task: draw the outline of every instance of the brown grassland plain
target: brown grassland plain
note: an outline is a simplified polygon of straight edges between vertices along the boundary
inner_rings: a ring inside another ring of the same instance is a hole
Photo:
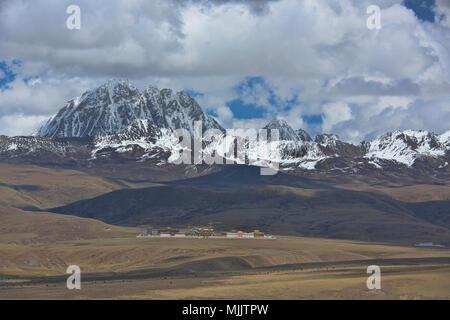
[[[46,168],[41,166],[31,165],[19,165],[0,162],[0,206],[19,207],[19,208],[34,207],[40,209],[55,207],[68,204],[72,202],[93,197],[116,190],[127,188],[149,187],[157,184],[149,183],[133,183],[118,179],[113,179],[101,177],[76,170],[56,168]]]
[[[278,237],[274,239],[192,239],[136,238],[139,229],[111,226],[95,220],[49,213],[36,213],[0,207],[0,299],[228,299],[450,299],[450,253],[448,249],[408,247],[340,240],[293,237]],[[380,265],[382,274],[382,289],[373,291],[366,289],[366,267],[373,264]],[[82,289],[69,291],[66,287],[66,268],[70,265],[79,265],[82,271]]]
[[[446,248],[426,248],[354,241],[299,237],[279,237],[269,240],[189,239],[136,238],[140,228],[112,226],[97,220],[44,212],[24,211],[16,208],[32,207],[42,209],[64,205],[82,199],[87,199],[119,189],[147,187],[158,185],[150,182],[133,182],[123,179],[95,175],[76,170],[47,168],[33,165],[19,165],[0,163],[0,299],[307,299],[450,299],[450,251]],[[342,184],[339,188],[380,192],[406,202],[437,200],[449,200],[449,185],[417,184],[386,188],[365,181]],[[66,287],[66,270],[69,265],[79,265],[82,271],[82,289],[69,291]],[[381,290],[367,290],[366,285],[366,267],[373,264],[381,266]],[[304,196],[311,196],[314,191],[298,188],[283,187]]]

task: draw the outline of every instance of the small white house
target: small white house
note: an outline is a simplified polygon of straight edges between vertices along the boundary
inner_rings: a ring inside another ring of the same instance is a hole
[[[187,236],[183,233],[178,233],[174,234],[174,237],[185,237]]]
[[[243,233],[242,236],[242,238],[254,238],[254,234],[252,233]]]
[[[237,233],[227,233],[226,236],[228,238],[238,238],[239,237]]]

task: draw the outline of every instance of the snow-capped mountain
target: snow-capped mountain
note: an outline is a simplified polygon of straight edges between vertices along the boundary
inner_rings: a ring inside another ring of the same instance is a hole
[[[334,134],[330,134],[324,133],[325,134],[320,134],[315,137],[314,141],[319,144],[323,146],[335,145],[338,140],[339,142],[339,136]]]
[[[272,130],[276,129],[279,133],[279,140],[284,141],[312,141],[310,135],[305,131],[301,129],[295,130],[284,120],[278,119],[272,119],[267,125],[263,127],[263,129]],[[268,135],[270,139],[270,130]]]
[[[408,166],[412,166],[418,158],[429,157],[437,157],[444,156],[448,147],[443,143],[445,139],[445,134],[441,136],[436,135],[427,131],[420,131],[407,130],[401,131],[390,132],[378,138],[371,142],[365,155],[366,158],[370,158],[392,160],[402,163]]]
[[[143,161],[150,158],[155,158],[159,156],[177,157],[177,151],[179,146],[179,142],[170,129],[160,128],[149,120],[135,120],[131,125],[124,130],[118,133],[94,138],[91,154],[91,159],[96,159],[99,157],[113,153],[132,153],[136,156],[136,160]]]
[[[206,114],[201,108],[197,102],[184,91],[175,93],[170,89],[166,89],[158,90],[156,87],[150,86],[142,93],[140,105],[142,109],[149,112],[150,116],[140,117],[146,119],[151,120],[157,127],[161,128],[172,129],[172,130],[181,128],[186,129],[192,134],[194,133],[194,121],[201,121],[203,124],[203,131],[210,129],[217,129],[224,132],[223,127],[214,119]]]
[[[89,158],[90,142],[88,139],[63,139],[43,137],[12,137],[0,136],[0,159],[12,160],[10,159],[20,160],[29,159],[32,163],[35,158],[37,162],[41,162],[50,163],[62,159],[66,162],[82,160]]]
[[[160,89],[150,86],[141,94],[137,88],[127,80],[111,80],[97,88],[86,92],[80,97],[71,100],[39,130],[37,135],[43,137],[56,137],[60,138],[75,137],[94,137],[118,133],[130,126],[135,120],[146,120],[150,121],[159,128],[175,129],[184,128],[193,133],[194,121],[202,121],[205,129],[215,128],[213,129],[225,130],[213,118],[205,114],[196,101],[185,92],[174,93],[169,89]]]
[[[42,151],[56,153],[64,153],[66,148],[66,144],[56,141],[52,139],[36,137],[14,137],[10,138],[5,136],[0,136],[0,152],[9,152],[13,154],[19,154],[26,153],[30,154],[34,152],[38,152]]]
[[[296,131],[284,120],[277,119],[273,119],[262,129],[264,129],[268,130],[268,136],[270,139],[270,132],[269,130],[278,130],[279,135],[278,139],[282,141],[300,141],[302,140],[298,135]]]
[[[303,129],[299,129],[295,131],[299,139],[303,141],[312,141],[312,139],[310,135],[304,130]]]
[[[447,131],[439,136],[439,142],[444,145],[448,148],[450,148],[450,130]]]
[[[69,137],[91,137],[109,134],[116,133],[126,128],[135,120],[140,117],[145,116],[139,109],[140,94],[137,88],[127,81],[121,80],[111,80],[97,88],[83,93],[81,97],[78,97],[71,100],[53,117],[39,130],[37,135],[43,137],[56,137],[60,138]]]
[[[418,159],[421,167],[433,166],[440,169],[447,168],[450,161],[450,130],[440,135],[425,131],[404,130],[385,134],[370,142],[363,142],[357,145],[341,141],[337,135],[329,133],[318,134],[314,140],[305,130],[292,128],[286,121],[278,119],[271,120],[263,129],[269,129],[267,141],[251,141],[226,131],[215,119],[207,115],[193,98],[183,91],[175,93],[170,89],[159,89],[153,86],[147,87],[142,93],[127,80],[111,80],[97,88],[83,93],[81,97],[70,100],[64,107],[41,128],[35,137],[9,137],[0,136],[0,159],[56,155],[60,158],[83,159],[87,161],[121,157],[137,161],[157,160],[159,165],[180,160],[180,150],[191,151],[193,145],[182,145],[173,130],[181,128],[186,129],[194,137],[195,121],[202,121],[204,133],[207,129],[215,129],[220,132],[212,139],[206,138],[202,141],[203,155],[216,155],[230,162],[265,166],[269,163],[277,163],[283,168],[291,170],[296,168],[312,170],[339,170],[347,172],[355,172],[361,169],[381,169],[417,166]],[[279,136],[278,141],[272,141],[271,130],[278,130]]]

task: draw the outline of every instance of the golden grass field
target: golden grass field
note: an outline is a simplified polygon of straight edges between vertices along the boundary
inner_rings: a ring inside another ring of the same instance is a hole
[[[430,266],[422,269],[408,266],[382,266],[381,290],[368,290],[365,283],[367,275],[364,268],[347,267],[340,270],[335,270],[331,267],[312,270],[247,274],[241,275],[218,275],[214,277],[197,276],[183,277],[162,277],[153,279],[97,281],[82,281],[81,290],[67,290],[64,281],[57,283],[0,287],[0,299],[206,299],[288,299],[393,299],[399,300],[424,299],[449,299],[449,267]],[[383,275],[383,271],[390,272]]]
[[[34,213],[0,207],[0,299],[7,299],[173,299],[427,299],[431,298],[450,299],[450,251],[446,249],[407,247],[339,240],[292,237],[278,237],[274,239],[192,239],[136,238],[139,229],[112,226],[93,220],[49,213]],[[371,264],[379,264],[382,272],[382,290],[370,291],[366,288],[366,267]],[[66,269],[70,265],[79,265],[82,271],[82,289],[73,291],[65,289]]]
[[[0,163],[0,206],[19,207],[35,207],[41,209],[56,207],[68,204],[72,202],[97,196],[116,190],[126,188],[149,187],[157,184],[147,183],[132,183],[121,180],[114,180],[92,175],[76,170],[48,168],[32,165],[20,165]]]

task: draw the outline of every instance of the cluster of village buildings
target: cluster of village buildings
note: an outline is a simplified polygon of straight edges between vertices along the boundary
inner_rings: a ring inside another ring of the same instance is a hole
[[[193,237],[204,238],[213,237],[236,238],[243,238],[247,239],[254,238],[273,238],[273,236],[264,234],[265,233],[258,230],[254,230],[253,232],[248,232],[232,230],[231,232],[215,232],[213,228],[192,228],[184,230],[174,229],[169,227],[167,228],[154,229],[150,228],[144,229],[137,237]]]

